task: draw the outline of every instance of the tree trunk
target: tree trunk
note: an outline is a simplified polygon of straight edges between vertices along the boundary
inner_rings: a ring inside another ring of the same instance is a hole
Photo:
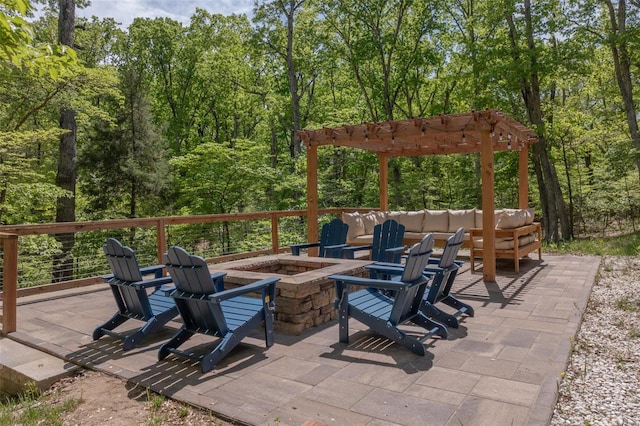
[[[56,217],[56,222],[75,222],[76,154],[77,149],[76,140],[76,112],[71,108],[65,105],[62,109],[60,116],[60,128],[68,131],[60,137],[58,165],[56,180],[57,186],[68,191],[69,195],[61,197],[57,200]],[[74,233],[56,235],[56,239],[61,246],[61,252],[54,254],[52,278],[55,283],[73,278],[73,265],[74,261],[72,252],[74,244]],[[58,42],[72,48],[74,44],[75,10],[75,0],[59,0]]]
[[[625,110],[626,119],[630,134],[633,148],[636,152],[640,152],[640,134],[637,117],[637,111],[634,103],[632,77],[631,72],[631,62],[628,43],[630,36],[626,30],[626,5],[625,0],[618,0],[618,10],[616,11],[611,0],[603,0],[607,8],[609,14],[611,29],[611,33],[607,38],[612,54],[616,78],[619,87]],[[640,155],[635,155],[635,161],[640,176]]]
[[[300,129],[300,95],[298,86],[297,73],[294,61],[293,43],[294,41],[294,19],[296,9],[302,5],[305,1],[289,0],[288,8],[281,2],[282,10],[286,17],[287,21],[287,36],[286,59],[290,92],[291,94],[292,113],[291,146],[291,151],[292,157],[297,157],[301,152],[301,144],[296,131]]]
[[[543,214],[543,222],[544,238],[547,242],[552,241],[557,242],[561,239],[570,239],[571,233],[566,205],[554,165],[548,156],[547,140],[545,134],[545,124],[542,113],[539,77],[536,70],[538,60],[533,32],[533,24],[531,12],[531,0],[524,0],[525,33],[528,52],[527,58],[521,58],[517,50],[518,38],[513,16],[508,13],[506,17],[513,49],[513,59],[517,62],[524,60],[531,62],[531,74],[520,77],[521,93],[526,107],[529,120],[537,129],[539,139],[537,143],[533,145],[533,156]]]

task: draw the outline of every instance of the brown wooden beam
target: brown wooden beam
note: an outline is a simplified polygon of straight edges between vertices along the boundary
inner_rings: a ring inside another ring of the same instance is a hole
[[[518,171],[519,183],[519,208],[524,209],[528,208],[528,145],[524,143],[524,146],[520,149],[519,154],[519,167]]]
[[[3,258],[2,318],[2,335],[6,335],[17,330],[17,281],[18,247],[18,235],[2,234]]]
[[[483,220],[482,224],[483,230],[483,281],[495,282],[496,276],[495,231],[495,210],[494,179],[494,155],[490,131],[487,131],[482,134],[481,151],[482,200]]]
[[[317,145],[312,145],[307,147],[307,214],[308,242],[315,242],[319,240],[318,219],[318,179],[317,175],[318,159],[318,154]],[[318,247],[309,248],[308,255],[313,256],[318,256]]]
[[[379,168],[379,182],[380,204],[380,210],[384,211],[388,211],[388,201],[389,197],[388,192],[388,156],[378,154]]]

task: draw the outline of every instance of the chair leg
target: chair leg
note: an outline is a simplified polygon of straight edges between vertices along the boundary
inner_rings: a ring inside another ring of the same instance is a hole
[[[183,327],[169,340],[169,341],[161,346],[159,350],[158,357],[159,360],[163,360],[165,358],[170,354],[172,349],[176,349],[194,335],[194,332],[190,331]]]
[[[145,325],[136,332],[131,334],[125,338],[123,348],[124,351],[132,349],[142,341],[147,336],[159,330],[170,320],[178,314],[177,308],[175,307],[171,309],[161,313],[155,316],[145,323]]]
[[[343,302],[339,305],[338,309],[339,325],[339,341],[342,343],[349,343],[349,322],[348,307],[348,303]]]
[[[105,335],[105,330],[112,330],[122,324],[130,318],[123,315],[119,313],[114,314],[112,318],[103,324],[99,326],[94,330],[93,335],[93,340],[96,340]]]
[[[415,338],[410,336],[405,335],[399,340],[397,342],[404,347],[421,356],[426,356],[426,350],[422,342]]]
[[[421,356],[426,356],[426,350],[422,342],[413,336],[408,335],[396,328],[392,328],[386,324],[372,327],[375,332],[382,335],[415,353]]]
[[[474,316],[474,310],[472,306],[461,301],[453,296],[449,295],[442,299],[441,302],[457,310],[462,314],[462,313],[472,317]]]
[[[274,317],[273,313],[270,309],[266,308],[264,310],[264,325],[265,341],[266,347],[271,347],[274,342],[274,334],[273,327]]]
[[[425,337],[432,335],[436,335],[442,338],[447,339],[448,335],[447,329],[445,325],[432,319],[427,317],[420,313],[410,320],[417,325],[419,325],[428,330],[429,332]]]
[[[238,345],[242,339],[237,333],[233,332],[234,333],[229,333],[223,337],[220,343],[208,354],[201,359],[201,370],[203,374],[209,371]]]
[[[455,316],[442,311],[430,303],[423,301],[420,308],[421,312],[427,317],[432,318],[440,322],[444,323],[447,327],[458,328],[459,326],[459,322]]]

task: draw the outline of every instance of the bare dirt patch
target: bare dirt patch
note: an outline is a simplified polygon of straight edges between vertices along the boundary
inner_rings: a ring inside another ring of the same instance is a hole
[[[46,403],[58,405],[73,399],[78,402],[74,410],[63,413],[62,418],[65,425],[103,425],[108,424],[112,426],[149,425],[230,425],[234,424],[218,419],[210,412],[194,407],[182,404],[149,391],[145,388],[131,384],[119,378],[95,371],[85,371],[79,375],[63,379],[55,383],[45,394]]]

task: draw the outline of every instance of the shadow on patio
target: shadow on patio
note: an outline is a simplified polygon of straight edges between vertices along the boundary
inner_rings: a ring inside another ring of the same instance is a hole
[[[577,331],[599,264],[599,258],[546,255],[543,261],[524,259],[519,276],[511,272],[513,264],[498,262],[500,273],[495,283],[484,283],[481,271],[471,274],[467,266],[458,276],[454,289],[456,296],[474,307],[475,317],[462,319],[460,329],[452,329],[448,340],[436,338],[426,342],[427,356],[420,357],[371,333],[355,320],[351,321],[351,345],[339,344],[337,320],[308,330],[297,336],[276,333],[275,346],[265,349],[261,330],[257,330],[209,373],[201,374],[198,364],[171,356],[161,363],[156,360],[159,347],[181,324],[171,320],[165,330],[147,339],[140,347],[124,353],[121,341],[107,336],[92,342],[91,334],[96,325],[114,313],[113,299],[106,285],[96,285],[82,291],[67,290],[56,295],[32,296],[19,299],[19,330],[8,337],[53,354],[69,362],[119,376],[181,401],[208,409],[244,424],[264,424],[299,425],[308,419],[327,424],[371,424],[383,422],[405,425],[514,424],[548,424],[556,399],[556,384],[570,354],[570,339]],[[201,344],[210,341],[206,336],[193,336],[193,344]]]

